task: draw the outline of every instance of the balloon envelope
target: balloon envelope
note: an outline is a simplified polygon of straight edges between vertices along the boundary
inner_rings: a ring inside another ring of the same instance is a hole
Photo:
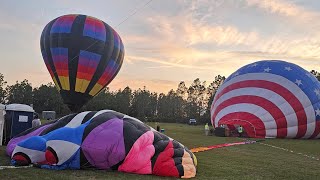
[[[283,61],[268,60],[270,61],[260,61],[244,66],[229,76],[219,88],[216,94],[211,107],[211,119],[213,126],[226,125],[233,130],[238,126],[243,126],[247,134],[251,137],[265,137],[288,138],[320,138],[320,84],[316,78],[310,73],[297,65]]]
[[[114,29],[104,22],[96,18],[84,15],[77,15],[73,14],[59,17],[53,20],[46,25],[42,33],[40,42],[42,55],[48,70],[52,78],[64,101],[72,111],[77,111],[89,100],[98,93],[113,80],[119,71],[123,61],[124,55],[124,49],[122,41],[120,37]]]
[[[41,168],[61,170],[62,169],[80,169],[85,168],[108,169],[137,174],[151,174],[161,176],[167,176],[189,178],[196,176],[196,170],[197,160],[195,155],[186,147],[180,143],[157,131],[135,118],[110,110],[103,110],[96,112],[87,111],[76,114],[71,114],[38,127],[27,130],[10,140],[7,147],[7,153],[12,159],[12,164],[17,165],[39,164]]]

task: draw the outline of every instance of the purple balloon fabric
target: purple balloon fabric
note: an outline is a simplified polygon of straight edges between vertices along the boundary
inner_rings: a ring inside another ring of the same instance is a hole
[[[47,124],[49,125],[45,125],[35,130],[30,133],[23,136],[22,136],[15,138],[11,139],[8,144],[6,148],[7,155],[10,156],[11,156],[14,149],[18,143],[28,138],[33,136],[37,136],[41,134],[41,132],[53,124]]]
[[[111,119],[92,130],[88,135],[83,142],[81,146],[84,154],[89,162],[96,167],[100,169],[108,169],[112,166],[117,164],[125,158],[125,149],[123,133],[123,120],[119,119]],[[107,142],[109,143],[102,143]]]
[[[141,174],[152,174],[160,176],[166,176],[188,178],[196,176],[196,167],[197,161],[195,156],[184,146],[178,142],[159,132],[137,119],[121,113],[110,110],[100,110],[102,111],[83,112],[76,114],[71,114],[63,117],[51,124],[43,125],[36,129],[30,129],[22,133],[11,140],[7,149],[7,154],[12,157],[11,165],[25,165],[34,164],[41,168],[60,170],[65,169],[78,169],[93,168],[107,170],[115,170],[123,172]]]

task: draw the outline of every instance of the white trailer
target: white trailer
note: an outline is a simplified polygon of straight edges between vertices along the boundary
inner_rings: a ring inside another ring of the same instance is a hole
[[[42,111],[42,118],[48,120],[54,120],[56,115],[56,112],[54,111]]]
[[[0,104],[0,146],[2,146],[3,137],[4,123],[5,106],[6,105]]]

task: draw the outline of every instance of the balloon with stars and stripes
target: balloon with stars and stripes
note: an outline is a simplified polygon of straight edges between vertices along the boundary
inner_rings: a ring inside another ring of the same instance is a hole
[[[120,70],[124,56],[124,47],[121,39],[117,32],[112,27],[100,20],[89,16],[72,14],[58,17],[47,24],[43,30],[40,42],[42,55],[47,68],[52,78],[64,101],[72,111],[77,111],[88,101],[102,90],[110,83]]]
[[[211,107],[211,123],[216,127],[222,124],[226,125],[232,129],[239,125],[243,126],[249,137],[263,137],[286,138],[320,138],[320,84],[316,78],[310,73],[297,65],[288,62],[277,60],[260,61],[244,66],[229,76],[219,88],[216,94]]]

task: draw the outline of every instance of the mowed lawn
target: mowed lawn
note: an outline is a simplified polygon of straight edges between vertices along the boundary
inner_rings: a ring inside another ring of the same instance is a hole
[[[320,161],[315,159],[320,157],[320,140],[301,140],[279,139],[266,139],[263,143],[291,150],[291,152],[264,145],[259,143],[228,147],[196,153],[198,163],[196,179],[264,179],[320,179]],[[28,168],[24,169],[10,169],[0,170],[0,180],[9,179],[77,179],[146,179],[176,179],[174,178],[167,178],[148,175],[142,175],[128,174],[117,172],[98,170],[65,170],[59,171],[34,168]],[[165,128],[165,133],[190,148],[224,143],[229,142],[237,142],[243,140],[238,138],[224,138],[212,136],[204,136],[203,126],[190,126],[182,124],[171,124],[160,123],[161,128]],[[5,154],[5,147],[0,147],[0,165],[9,165],[9,158]],[[312,156],[316,158],[314,159],[303,155]]]

